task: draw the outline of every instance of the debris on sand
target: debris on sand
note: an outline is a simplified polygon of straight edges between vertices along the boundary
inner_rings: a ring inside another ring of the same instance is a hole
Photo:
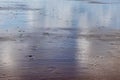
[[[111,4],[109,3],[101,2],[95,1],[89,1],[89,3],[96,4]]]
[[[28,55],[28,57],[33,57],[33,55]]]
[[[56,68],[57,67],[50,66],[49,68],[48,66],[48,71],[51,72],[55,72]]]
[[[44,32],[43,35],[50,35],[50,33],[46,32]]]

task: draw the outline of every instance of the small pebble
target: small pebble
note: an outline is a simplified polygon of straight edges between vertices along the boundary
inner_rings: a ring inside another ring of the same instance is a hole
[[[34,57],[31,55],[27,56],[30,57]]]

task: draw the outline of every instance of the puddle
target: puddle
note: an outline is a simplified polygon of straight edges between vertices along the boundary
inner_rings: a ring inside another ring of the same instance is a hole
[[[119,64],[120,57],[120,19],[119,0],[61,0],[22,0],[18,1],[14,0],[0,0],[0,80],[58,80],[111,80],[115,79],[116,80],[120,80],[120,67],[119,69],[120,63]]]

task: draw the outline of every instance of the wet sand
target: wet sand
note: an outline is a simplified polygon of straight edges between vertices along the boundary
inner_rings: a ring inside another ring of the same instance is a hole
[[[115,5],[116,2],[112,2],[115,3],[109,5],[105,3],[112,3],[110,2],[100,2],[103,0],[95,1],[91,1],[65,0],[58,1],[54,0],[53,1],[43,0],[20,1],[12,0],[8,1],[4,0],[1,0],[0,6],[0,80],[120,80],[120,43],[119,12],[118,8],[119,4]],[[31,4],[35,2],[36,6]],[[104,9],[105,5],[107,8]]]

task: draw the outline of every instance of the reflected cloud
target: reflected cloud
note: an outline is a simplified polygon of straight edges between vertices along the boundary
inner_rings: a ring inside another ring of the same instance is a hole
[[[1,52],[2,54],[1,59],[3,63],[5,63],[4,67],[5,66],[8,66],[9,64],[9,67],[13,67],[14,66],[13,55],[12,54],[14,53],[14,49],[11,42],[3,42],[1,45]]]
[[[78,53],[77,51],[78,54],[76,55],[76,59],[80,59],[81,63],[84,63],[82,64],[86,63],[85,64],[88,63],[89,59],[88,61],[90,53],[90,46],[91,48],[90,43],[87,39],[83,38],[79,40],[78,41],[78,51],[77,49]]]

